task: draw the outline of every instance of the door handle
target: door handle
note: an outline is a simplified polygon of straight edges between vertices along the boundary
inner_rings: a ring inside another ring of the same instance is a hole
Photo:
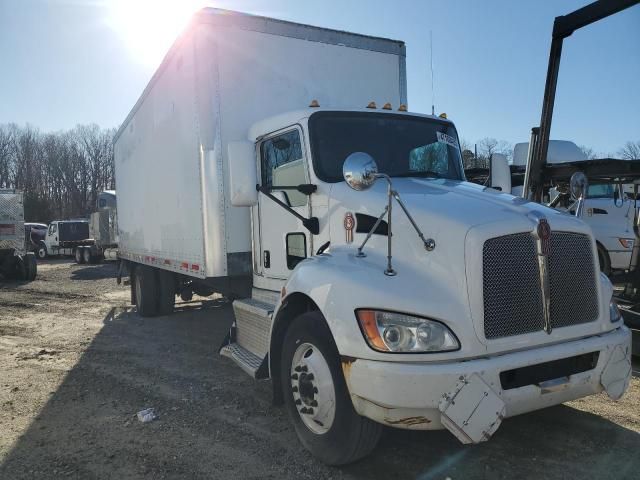
[[[265,268],[270,268],[270,251],[266,250],[264,251],[263,252],[263,264]]]

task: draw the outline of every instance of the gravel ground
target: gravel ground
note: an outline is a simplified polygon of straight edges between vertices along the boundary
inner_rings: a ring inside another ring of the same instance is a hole
[[[640,478],[640,378],[634,378],[627,396],[615,403],[600,395],[506,420],[491,441],[477,446],[461,446],[449,432],[412,432],[387,430],[372,457],[346,468],[330,468],[319,463],[300,447],[283,408],[271,406],[270,384],[253,380],[216,352],[232,320],[231,306],[220,299],[179,304],[174,315],[144,320],[128,307],[129,287],[116,286],[114,264],[86,266],[55,259],[40,264],[38,279],[30,284],[0,283],[0,479],[182,478],[187,479],[265,478],[282,479],[372,479],[575,478]],[[147,407],[155,408],[160,418],[146,425],[137,421],[135,413]]]

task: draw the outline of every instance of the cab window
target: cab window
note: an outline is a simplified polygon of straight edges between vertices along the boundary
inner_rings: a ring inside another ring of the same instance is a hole
[[[278,186],[295,186],[307,183],[307,179],[301,145],[300,134],[296,129],[263,141],[261,145],[262,184],[278,192]],[[307,204],[307,196],[295,190],[282,190],[290,206],[299,207]]]

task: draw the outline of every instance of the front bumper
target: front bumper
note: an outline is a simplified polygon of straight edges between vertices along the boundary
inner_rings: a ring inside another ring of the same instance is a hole
[[[374,361],[348,358],[343,358],[342,367],[355,410],[360,414],[380,423],[393,427],[425,430],[447,428],[464,441],[451,427],[451,407],[457,402],[456,410],[463,402],[469,404],[469,416],[463,423],[471,422],[472,415],[480,415],[489,408],[494,418],[476,419],[485,422],[477,441],[473,435],[468,443],[485,440],[495,431],[503,417],[509,417],[583,397],[605,390],[614,399],[620,398],[627,388],[631,375],[631,334],[626,327],[622,326],[609,333],[531,350],[515,352],[487,358],[436,364]],[[503,390],[500,377],[501,372],[599,351],[595,368],[568,376],[550,386],[549,381]],[[479,408],[482,398],[486,400],[483,408]],[[479,401],[471,400],[475,395]]]

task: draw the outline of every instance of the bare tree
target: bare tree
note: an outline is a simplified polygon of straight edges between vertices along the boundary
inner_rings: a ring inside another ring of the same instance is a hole
[[[597,154],[593,148],[582,145],[578,148],[584,153],[585,157],[587,160],[591,160],[599,158],[598,154]]]
[[[633,160],[640,159],[640,141],[627,141],[623,148],[618,151],[619,157],[626,160]]]

